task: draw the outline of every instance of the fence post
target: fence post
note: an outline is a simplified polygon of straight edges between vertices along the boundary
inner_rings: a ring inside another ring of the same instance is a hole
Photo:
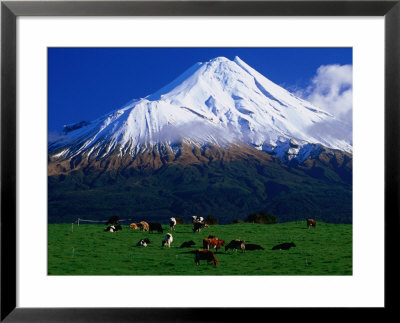
[[[73,227],[74,223],[72,223],[72,233],[73,231]]]
[[[80,224],[80,218],[78,218],[78,227]]]

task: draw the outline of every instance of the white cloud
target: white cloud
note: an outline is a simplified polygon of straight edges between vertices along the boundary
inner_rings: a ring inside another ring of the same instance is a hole
[[[305,91],[299,92],[300,96],[321,108],[334,115],[343,122],[348,125],[352,125],[352,108],[353,104],[352,75],[352,65],[322,65],[317,70],[316,74],[312,79],[310,84]]]

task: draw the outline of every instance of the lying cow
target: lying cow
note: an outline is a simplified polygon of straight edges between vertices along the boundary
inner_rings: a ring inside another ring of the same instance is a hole
[[[106,223],[106,225],[114,225],[119,224],[119,217],[117,216],[111,216]]]
[[[252,251],[255,250],[264,250],[264,248],[259,245],[255,244],[245,244],[245,248],[246,252],[248,250]]]
[[[220,247],[223,246],[224,246],[225,242],[224,240],[220,240],[215,238],[211,239],[205,239],[207,238],[203,239],[203,248],[209,250],[210,248],[210,246],[216,249],[216,253]]]
[[[149,225],[149,233],[152,233],[152,231],[156,231],[160,233],[163,233],[163,229],[160,223],[157,223],[151,222],[147,225]]]
[[[316,221],[313,219],[307,219],[307,226],[309,230],[310,226],[314,227],[315,229],[316,225]]]
[[[180,247],[181,248],[189,248],[193,246],[194,244],[195,246],[195,242],[191,240],[192,241],[183,242]]]
[[[112,225],[110,226],[109,226],[105,229],[103,230],[106,232],[114,232],[122,230],[122,229],[121,225]]]
[[[235,239],[234,239],[225,247],[225,251],[227,251],[229,249],[234,249],[236,252],[239,249],[241,249],[244,253],[245,249],[245,240]]]
[[[169,222],[171,230],[175,231],[175,227],[176,223],[177,223],[175,218],[173,217],[171,217],[170,220],[170,222]]]
[[[296,245],[292,242],[290,243],[284,243],[277,245],[272,248],[272,250],[288,250],[292,247],[296,247]]]
[[[213,262],[214,266],[217,266],[218,260],[216,259],[214,254],[213,251],[199,249],[195,251],[195,263],[198,265],[200,265],[200,260],[205,260],[208,262],[206,263]]]
[[[112,225],[110,226],[109,226],[105,229],[104,230],[105,232],[109,232],[107,231],[111,232],[115,232],[116,230],[115,231],[115,227],[116,226]]]
[[[170,247],[170,246],[173,241],[173,239],[172,234],[168,233],[165,236],[163,241],[162,242],[162,246],[165,246]]]
[[[143,239],[142,239],[135,245],[137,246],[141,246],[146,247],[150,242],[151,241],[147,238]]]

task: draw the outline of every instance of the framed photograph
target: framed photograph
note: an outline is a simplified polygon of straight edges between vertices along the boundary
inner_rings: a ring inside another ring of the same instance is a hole
[[[233,320],[253,312],[273,308],[393,308],[390,292],[397,281],[390,254],[397,254],[393,238],[398,232],[398,165],[399,5],[397,1],[315,1],[311,2],[237,1],[214,1],[34,2],[2,1],[1,208],[1,319],[7,321],[128,321],[134,316],[137,321],[206,320]]]

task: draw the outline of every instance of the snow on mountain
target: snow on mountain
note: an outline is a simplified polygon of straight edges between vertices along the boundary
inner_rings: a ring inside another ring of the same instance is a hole
[[[64,127],[64,134],[58,140],[49,142],[49,151],[54,157],[71,158],[84,152],[89,156],[94,153],[96,157],[104,157],[117,151],[121,156],[127,154],[134,156],[139,152],[161,144],[170,147],[182,141],[197,146],[208,144],[223,146],[239,143],[244,143],[261,150],[276,154],[283,159],[298,158],[303,161],[308,156],[315,144],[321,144],[329,148],[352,152],[352,139],[343,137],[344,125],[333,116],[310,103],[295,96],[259,73],[237,57],[232,61],[224,57],[217,57],[207,62],[195,64],[176,79],[155,93],[144,98],[132,101],[122,108],[90,122],[82,122]],[[335,131],[324,131],[324,129],[339,129]]]

